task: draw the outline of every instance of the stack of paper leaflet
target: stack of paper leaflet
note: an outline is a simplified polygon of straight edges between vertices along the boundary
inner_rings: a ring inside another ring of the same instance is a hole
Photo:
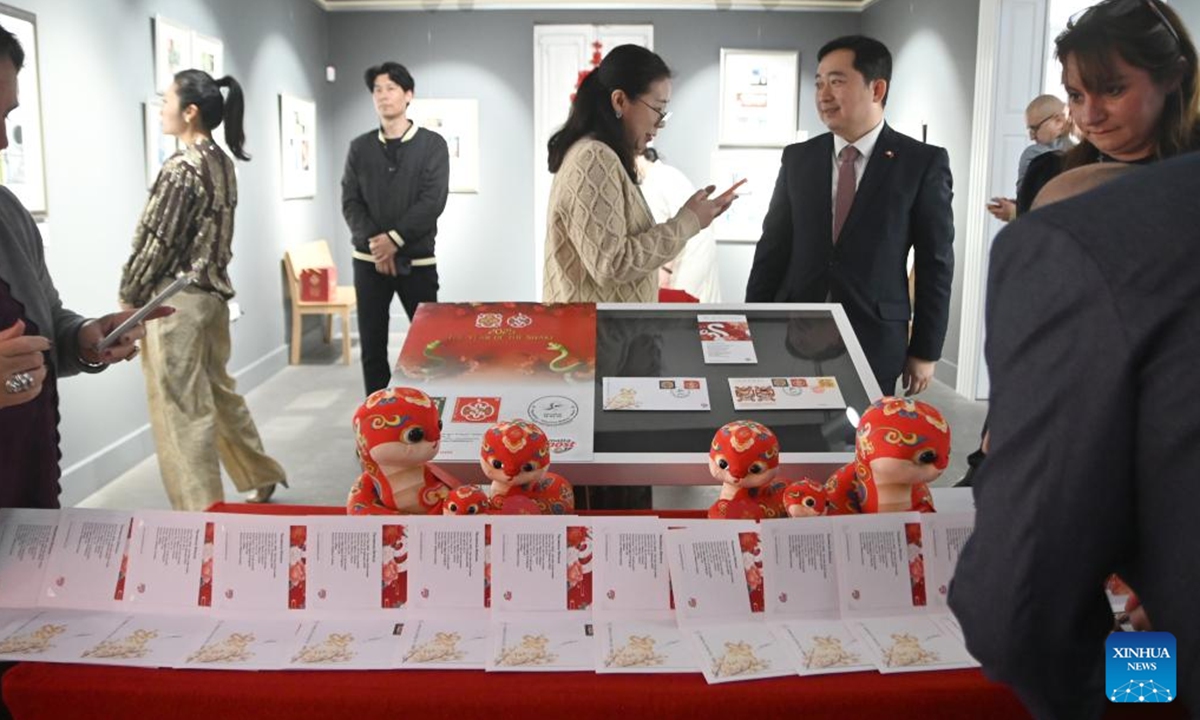
[[[421,517],[276,516],[145,511],[0,509],[0,661],[68,662],[156,667],[242,669],[485,669],[489,671],[703,672],[709,682],[837,672],[931,670],[974,666],[944,600],[959,551],[973,528],[973,513],[891,514],[763,521],[665,520],[653,517],[565,516]]]

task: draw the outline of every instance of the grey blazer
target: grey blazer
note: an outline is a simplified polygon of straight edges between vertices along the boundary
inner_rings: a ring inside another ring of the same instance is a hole
[[[991,451],[975,479],[976,529],[960,558],[948,601],[963,626],[968,646],[989,676],[1012,685],[1037,717],[1090,717],[1104,712],[1105,641],[1114,620],[1102,588],[1107,575],[1118,572],[1138,594],[1155,629],[1173,633],[1177,639],[1178,697],[1200,712],[1200,552],[1200,513],[1194,492],[1200,479],[1200,164],[1200,154],[1190,154],[1143,169],[1099,189],[1023,216],[1000,233],[993,247],[988,285],[986,357],[991,375],[990,425]]]
[[[39,334],[51,340],[55,346],[50,358],[58,377],[70,376],[83,371],[94,372],[79,360],[78,333],[86,318],[64,307],[46,267],[41,236],[33,218],[8,188],[0,186],[0,278],[9,284],[13,297],[24,306],[26,316],[38,326]]]

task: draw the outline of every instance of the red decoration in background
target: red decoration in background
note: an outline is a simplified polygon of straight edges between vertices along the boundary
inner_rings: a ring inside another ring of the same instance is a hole
[[[601,50],[603,46],[599,40],[592,43],[593,51],[591,59],[591,67],[587,69],[579,71],[574,88],[577,92],[584,80],[602,61],[602,55]],[[570,101],[573,103],[577,94],[574,91],[570,96]]]

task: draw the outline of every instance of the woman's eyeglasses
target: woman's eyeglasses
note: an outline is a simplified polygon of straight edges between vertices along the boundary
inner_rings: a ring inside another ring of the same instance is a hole
[[[641,98],[639,96],[636,100],[652,110],[658,115],[659,119],[656,123],[655,127],[660,129],[665,127],[672,114],[670,111],[664,112],[650,104]]]
[[[1159,7],[1156,0],[1113,0],[1086,8],[1070,17],[1068,27],[1072,27],[1104,17],[1115,19],[1132,13],[1143,7],[1148,8],[1174,39],[1177,46],[1182,47],[1182,43],[1179,33]]]

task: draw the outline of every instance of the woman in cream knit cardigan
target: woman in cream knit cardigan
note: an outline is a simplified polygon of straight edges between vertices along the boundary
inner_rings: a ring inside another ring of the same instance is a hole
[[[543,301],[549,302],[655,302],[657,298],[657,269],[678,255],[689,239],[709,224],[736,199],[731,191],[711,199],[712,186],[697,191],[672,219],[657,225],[637,185],[634,159],[666,123],[671,91],[670,70],[658,55],[640,46],[626,45],[615,47],[579,86],[566,124],[549,141],[549,168],[554,175],[548,211]]]

